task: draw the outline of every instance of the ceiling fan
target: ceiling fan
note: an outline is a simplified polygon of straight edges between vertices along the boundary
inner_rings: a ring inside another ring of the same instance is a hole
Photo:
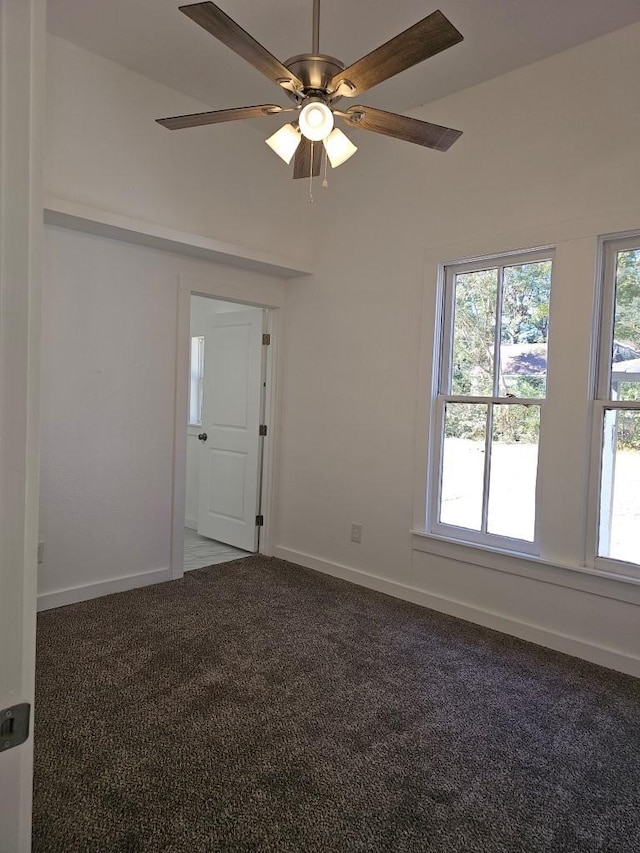
[[[319,53],[320,0],[313,1],[312,53],[295,56],[282,63],[214,3],[202,2],[179,7],[181,11],[279,86],[294,104],[288,107],[271,104],[243,107],[158,119],[158,123],[171,130],[283,113],[297,113],[297,119],[283,127],[265,141],[287,163],[294,159],[293,178],[313,177],[320,174],[323,146],[331,166],[336,168],[358,150],[340,129],[334,127],[335,116],[351,127],[375,132],[444,152],[462,135],[460,131],[401,115],[361,105],[341,109],[336,107],[341,98],[354,98],[381,82],[462,41],[463,37],[440,10],[434,12],[346,68],[339,59]]]

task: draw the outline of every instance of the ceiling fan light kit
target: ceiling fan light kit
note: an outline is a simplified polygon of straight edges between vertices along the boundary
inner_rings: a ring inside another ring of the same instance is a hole
[[[286,124],[270,137],[265,140],[266,144],[286,163],[290,163],[301,141],[301,131],[292,124]]]
[[[331,167],[335,168],[343,163],[353,155],[358,149],[340,129],[335,128],[323,142]]]
[[[298,121],[301,132],[308,139],[312,141],[320,141],[328,137],[332,130],[334,125],[334,121],[333,114],[329,107],[319,98],[312,98],[307,100],[306,104],[301,110]]]
[[[181,6],[180,11],[276,83],[293,104],[287,107],[271,104],[221,110],[157,120],[159,124],[171,130],[283,113],[297,112],[297,119],[285,125],[264,141],[287,164],[294,160],[293,178],[313,178],[321,173],[322,148],[315,143],[322,141],[325,154],[334,169],[356,153],[357,148],[342,131],[334,127],[336,116],[351,127],[378,133],[444,152],[462,135],[460,131],[401,115],[361,105],[344,110],[336,108],[339,100],[358,96],[379,83],[462,41],[463,37],[441,11],[436,11],[346,68],[340,60],[319,53],[320,0],[313,0],[312,53],[297,55],[282,63],[211,1]]]

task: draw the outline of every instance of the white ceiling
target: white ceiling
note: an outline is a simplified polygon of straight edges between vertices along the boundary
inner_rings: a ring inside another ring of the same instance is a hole
[[[639,0],[392,0],[321,0],[320,52],[332,55],[349,64],[439,7],[466,38],[462,43],[376,87],[361,98],[364,103],[398,112],[408,110],[640,20]],[[275,85],[177,10],[187,0],[48,0],[49,31],[218,109],[264,103],[287,103]],[[311,0],[218,0],[218,5],[282,61],[311,49]]]

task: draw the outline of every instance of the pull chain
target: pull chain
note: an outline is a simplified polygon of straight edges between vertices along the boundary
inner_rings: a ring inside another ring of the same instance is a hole
[[[328,156],[325,148],[324,153],[324,176],[322,184],[323,189],[324,188],[328,188],[327,171],[327,164]]]
[[[313,203],[313,175],[314,153],[314,143],[315,142],[311,141],[310,146],[310,172],[309,195],[309,203]]]

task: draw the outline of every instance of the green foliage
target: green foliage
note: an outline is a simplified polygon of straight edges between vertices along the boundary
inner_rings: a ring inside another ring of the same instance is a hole
[[[615,314],[614,325],[614,340],[640,352],[640,249],[635,250],[619,252],[617,257]],[[640,450],[640,419],[636,412],[619,412],[617,419],[617,443],[619,448],[626,449]],[[618,398],[631,401],[640,401],[640,383],[620,381]]]
[[[497,269],[492,269],[456,275],[452,378],[452,393],[459,394],[492,395],[493,375],[496,303],[497,295]]]
[[[548,331],[551,261],[542,261],[506,267],[503,276],[500,328],[496,332],[496,320],[498,296],[498,272],[496,268],[461,274],[456,277],[451,393],[459,395],[492,396],[494,385],[494,363],[496,334],[502,345],[517,344],[546,344]],[[519,406],[497,406],[494,418],[494,440],[512,442],[537,440],[539,408]],[[458,404],[447,406],[447,436],[483,441],[486,427],[486,406]],[[501,395],[511,394],[522,399],[544,397],[546,384],[545,376],[525,374],[505,377],[499,364],[498,383]]]
[[[619,411],[617,415],[616,424],[616,445],[618,449],[631,450],[640,451],[640,418],[637,411]]]
[[[544,261],[505,268],[501,333],[501,343],[543,343],[547,340],[549,317],[549,304],[551,273],[551,261]]]
[[[619,252],[616,273],[616,299],[615,306],[614,339],[619,342],[623,342],[636,350],[640,350],[640,249],[629,251]]]
[[[539,435],[540,406],[501,405],[494,407],[493,440],[497,442],[510,443],[533,443],[537,444]]]
[[[493,418],[493,441],[505,443],[538,443],[540,408],[536,405],[505,405],[494,405]],[[446,421],[445,434],[447,438],[459,438],[481,442],[485,441],[488,406],[483,404],[448,403],[446,409]]]
[[[617,414],[616,423],[616,441],[618,449],[636,450],[640,450],[640,414],[636,411],[619,410]],[[621,382],[619,388],[620,394],[619,399],[631,401],[640,401],[640,383],[628,382]]]
[[[484,441],[486,428],[487,405],[456,403],[448,403],[446,407],[445,436],[449,438],[458,438],[476,441]]]

